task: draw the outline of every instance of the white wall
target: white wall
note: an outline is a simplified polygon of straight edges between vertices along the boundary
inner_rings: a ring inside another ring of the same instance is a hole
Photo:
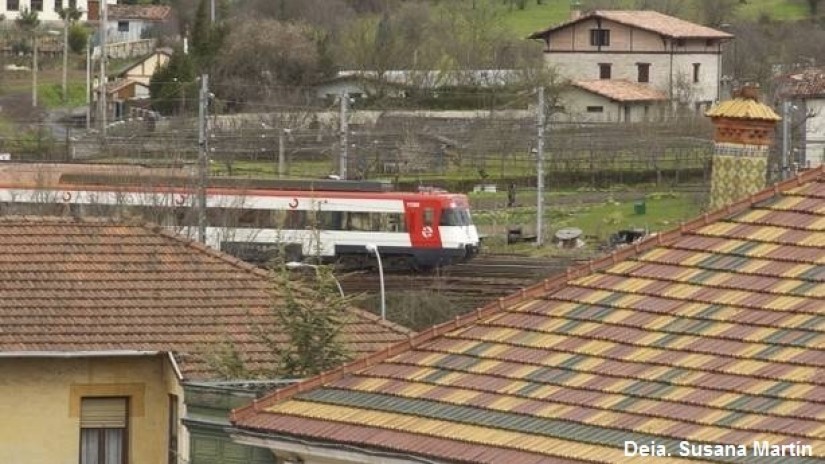
[[[811,167],[815,167],[825,164],[825,99],[811,99],[806,101],[807,112],[811,115],[806,121],[805,132],[806,141],[805,148],[805,158],[802,163],[808,163]]]
[[[661,120],[666,102],[630,102],[624,103],[613,101],[605,97],[577,88],[572,88],[560,94],[560,102],[564,107],[564,112],[555,114],[551,118],[556,121],[584,122],[640,122]],[[594,113],[586,111],[588,106],[603,106],[603,113]],[[626,120],[625,107],[629,107],[629,121]]]
[[[719,55],[708,54],[626,53],[545,53],[545,60],[548,66],[554,67],[561,76],[573,80],[599,80],[599,63],[611,63],[611,78],[637,82],[638,76],[637,63],[650,63],[650,85],[670,96],[677,97],[677,83],[680,77],[688,82],[685,87],[689,92],[688,104],[693,108],[696,102],[716,101],[718,97],[719,83]],[[693,83],[693,63],[699,63],[699,83]]]
[[[18,18],[21,11],[31,10],[31,0],[19,0],[19,9],[15,11],[7,10],[8,0],[0,0],[0,11],[5,17],[7,21],[14,20]],[[38,12],[38,18],[42,21],[62,21],[59,16],[55,11],[55,0],[43,0],[43,10]],[[83,12],[82,21],[87,20],[88,4],[87,0],[77,0],[77,8]],[[106,0],[107,4],[112,5],[117,4],[117,0]],[[62,6],[66,8],[69,4],[69,0],[63,0]]]

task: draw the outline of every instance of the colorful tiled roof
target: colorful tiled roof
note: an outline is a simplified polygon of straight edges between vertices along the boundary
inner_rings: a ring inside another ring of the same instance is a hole
[[[776,445],[799,443],[812,446],[816,457],[749,457],[743,460],[706,456],[698,462],[812,463],[825,458],[825,171],[817,169],[738,203],[511,296],[450,323],[434,327],[397,346],[311,380],[274,393],[248,407],[234,411],[232,421],[239,430],[270,437],[377,452],[402,453],[440,461],[472,463],[636,462],[639,458],[624,456],[624,441],[664,444],[673,455],[661,462],[697,462],[680,458],[678,442],[747,445],[764,440]]]
[[[269,309],[273,296],[278,296],[268,273],[195,242],[182,239],[157,227],[120,224],[102,221],[55,218],[0,217],[0,352],[130,350],[174,352],[186,378],[205,378],[213,375],[198,354],[209,344],[233,342],[252,368],[271,364],[274,355],[256,331],[262,329],[286,339]],[[361,356],[408,338],[407,330],[379,319],[370,313],[353,308],[347,318],[343,335],[353,355]]]
[[[171,12],[171,7],[167,5],[109,5],[107,13],[110,20],[133,20],[156,21],[162,21],[168,18]]]
[[[648,85],[632,82],[625,80],[599,79],[601,80],[583,80],[575,81],[571,84],[586,91],[600,95],[612,100],[622,102],[666,101],[668,98],[666,94]]]
[[[650,10],[596,10],[566,22],[532,34],[527,38],[534,39],[543,38],[554,31],[564,28],[570,25],[594,18],[602,18],[629,26],[657,33],[669,38],[696,38],[719,39],[729,39],[734,38],[731,34]]]
[[[715,118],[719,117],[723,118],[774,121],[778,121],[782,119],[771,107],[751,98],[735,98],[718,103],[705,113],[708,117]]]

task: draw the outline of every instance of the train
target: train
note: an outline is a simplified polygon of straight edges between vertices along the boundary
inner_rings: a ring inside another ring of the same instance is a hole
[[[302,181],[255,181],[248,179],[209,179],[209,186],[204,189],[206,208],[201,216],[199,189],[194,184],[198,176],[180,177],[75,172],[41,176],[40,183],[18,179],[4,181],[0,174],[0,214],[34,214],[135,219],[156,223],[186,237],[198,239],[202,229],[206,245],[257,264],[263,264],[276,257],[289,261],[311,260],[324,263],[335,263],[349,268],[370,267],[375,261],[367,245],[377,246],[385,267],[392,269],[427,269],[469,260],[479,252],[479,234],[473,223],[467,196],[426,187],[415,192],[391,191],[386,184],[332,180]]]

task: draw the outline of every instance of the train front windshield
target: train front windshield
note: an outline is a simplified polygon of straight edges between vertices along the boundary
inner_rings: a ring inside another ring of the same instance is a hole
[[[470,214],[468,209],[464,208],[447,208],[442,211],[440,222],[440,226],[468,226],[472,225]]]

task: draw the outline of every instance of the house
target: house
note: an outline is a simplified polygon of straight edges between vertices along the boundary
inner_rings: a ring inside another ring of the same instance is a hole
[[[789,150],[798,147],[799,151],[792,157],[791,162],[797,162],[801,168],[820,166],[825,163],[825,68],[809,68],[781,76],[776,79],[777,95],[781,106],[787,101],[789,122],[793,127],[789,128]],[[794,139],[800,135],[800,140],[790,140],[791,135]],[[797,125],[803,126],[797,129]]]
[[[109,6],[107,13],[107,39],[112,42],[131,42],[149,38],[154,28],[162,27],[172,18],[172,8],[168,5],[133,5],[122,4]]]
[[[527,38],[541,40],[545,43],[544,54],[546,63],[562,76],[572,81],[619,80],[635,83],[663,93],[678,106],[694,109],[697,113],[707,109],[712,102],[720,99],[721,57],[723,43],[733,39],[733,35],[653,11],[596,10],[580,16],[577,11],[569,21],[532,34]]]
[[[181,239],[156,227],[94,220],[0,216],[2,283],[0,287],[0,388],[0,463],[199,463],[190,452],[191,448],[227,453],[226,461],[217,455],[214,462],[232,462],[228,454],[255,454],[213,433],[200,433],[190,426],[204,421],[188,416],[186,390],[187,382],[206,383],[219,379],[221,372],[213,357],[229,346],[252,368],[270,365],[278,356],[260,338],[261,331],[287,341],[269,306],[283,296],[283,289],[274,289],[267,273],[200,244]],[[409,337],[407,331],[361,310],[350,309],[342,334],[349,350],[358,357]],[[189,420],[190,428],[181,427],[181,420]]]
[[[384,72],[351,70],[340,71],[334,76],[315,84],[315,93],[318,98],[336,99],[344,92],[352,98],[359,98],[373,96],[380,93],[393,97],[404,97],[408,91],[424,89],[432,90],[462,87],[492,88],[505,86],[521,82],[524,76],[517,70],[492,69],[488,70],[461,70],[447,71],[425,70],[389,70]]]
[[[556,113],[556,120],[559,115],[570,120],[593,122],[642,122],[663,119],[669,99],[665,93],[646,85],[619,79],[605,80],[572,81],[570,86],[560,93],[559,102],[562,111]]]
[[[254,404],[232,411],[233,437],[239,443],[268,448],[285,462],[320,463],[382,462],[521,463],[606,463],[660,461],[670,464],[702,462],[812,463],[825,461],[825,352],[825,169],[819,167],[682,225],[552,278],[451,321],[419,333],[410,340],[304,382],[277,390]]]
[[[63,8],[75,7],[83,13],[81,20],[95,20],[98,10],[99,0],[0,0],[0,12],[6,20],[12,21],[18,19],[21,12],[26,10],[37,12],[40,20],[44,22],[63,22],[57,12]],[[107,0],[107,5],[115,5],[118,0]]]

